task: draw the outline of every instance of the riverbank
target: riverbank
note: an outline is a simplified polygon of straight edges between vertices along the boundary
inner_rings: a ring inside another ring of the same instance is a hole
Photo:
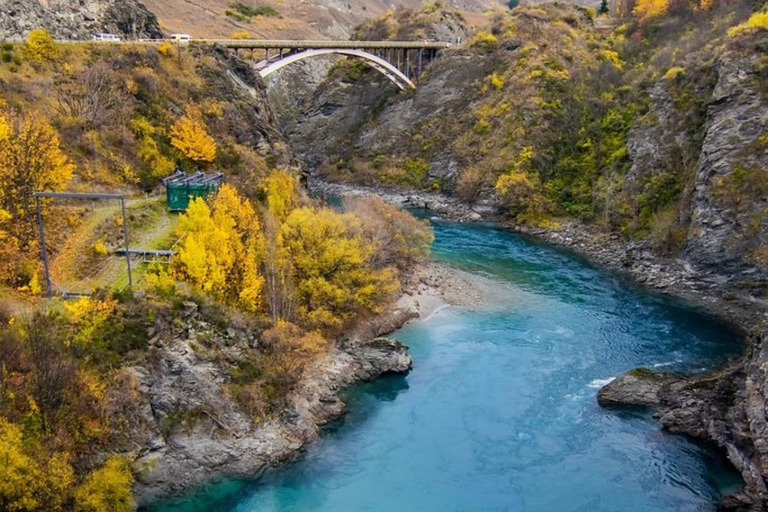
[[[515,224],[499,215],[497,205],[487,202],[470,206],[456,198],[437,193],[333,183],[312,179],[309,186],[315,193],[342,197],[377,196],[398,207],[426,209],[446,220],[458,222],[495,222],[510,230],[551,244],[568,248],[594,263],[619,272],[640,284],[686,300],[704,308],[711,314],[718,317],[745,333],[761,325],[768,317],[768,300],[753,295],[738,284],[750,280],[748,268],[741,276],[723,275],[714,268],[696,268],[683,259],[664,257],[656,254],[643,242],[629,241],[617,234],[607,232],[573,219],[561,219],[558,225],[546,228]]]
[[[687,376],[661,374],[644,368],[631,371],[604,387],[600,392],[602,407],[639,406],[652,407],[663,428],[670,432],[685,435],[719,447],[743,477],[746,485],[742,491],[727,497],[721,504],[726,511],[768,511],[768,422],[765,415],[768,410],[768,357],[763,348],[767,334],[768,308],[765,298],[757,294],[753,272],[748,268],[738,275],[729,274],[718,268],[697,268],[681,258],[665,258],[654,253],[642,242],[628,241],[616,234],[607,233],[574,220],[563,221],[557,227],[545,229],[514,225],[499,218],[493,205],[485,204],[475,208],[440,194],[402,191],[313,182],[312,186],[321,193],[339,195],[377,195],[398,206],[429,209],[444,218],[461,222],[494,221],[511,230],[551,244],[566,247],[594,263],[621,273],[634,281],[699,306],[742,332],[747,340],[745,355],[719,371],[701,375]]]
[[[417,318],[423,318],[448,305],[471,306],[481,295],[481,290],[459,271],[438,263],[427,263],[418,266],[404,282],[402,297],[386,312],[365,322],[349,333],[324,357],[310,369],[299,388],[289,396],[287,408],[278,417],[255,426],[221,389],[225,376],[217,374],[200,346],[220,343],[230,347],[233,355],[240,343],[251,344],[250,334],[234,324],[221,331],[194,303],[186,303],[182,322],[176,325],[172,336],[153,339],[156,367],[142,366],[131,369],[142,398],[141,417],[136,426],[137,452],[133,466],[137,475],[133,496],[141,507],[177,495],[226,477],[253,478],[269,467],[295,460],[309,443],[318,438],[322,426],[344,414],[347,408],[338,394],[353,383],[373,380],[383,374],[409,372],[412,363],[407,347],[400,342],[381,337]],[[194,409],[196,404],[205,404],[195,419],[180,426],[169,425],[164,412],[182,407]]]

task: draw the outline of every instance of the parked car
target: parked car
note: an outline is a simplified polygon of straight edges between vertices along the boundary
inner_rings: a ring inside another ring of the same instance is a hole
[[[192,38],[190,35],[186,34],[171,34],[171,39],[179,43],[188,43]]]
[[[121,38],[113,34],[107,33],[96,33],[93,38],[94,41],[111,42],[120,42]]]

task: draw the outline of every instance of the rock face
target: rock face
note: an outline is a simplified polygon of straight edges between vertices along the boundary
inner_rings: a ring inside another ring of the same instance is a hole
[[[759,53],[746,54],[726,53],[717,62],[717,83],[710,99],[707,114],[706,129],[695,179],[693,196],[691,200],[691,228],[685,255],[702,265],[726,264],[731,271],[743,270],[748,262],[744,259],[768,239],[768,195],[763,194],[747,202],[727,197],[723,184],[733,180],[734,173],[743,173],[743,177],[738,179],[749,180],[752,173],[763,174],[762,178],[756,178],[759,187],[768,180],[768,141],[760,141],[768,132],[768,95],[760,84],[763,79],[757,74]],[[751,190],[738,191],[749,197]],[[767,275],[763,264],[763,279]]]
[[[44,28],[51,32],[56,39],[71,40],[91,39],[94,33],[101,32],[112,33],[127,39],[150,38],[161,38],[162,32],[156,18],[139,0],[4,0],[0,5],[0,39],[16,40],[22,39],[33,29]]]
[[[137,408],[140,413],[126,449],[137,453],[134,464],[138,477],[134,493],[140,505],[158,497],[180,492],[222,476],[254,477],[267,466],[291,460],[307,443],[317,438],[322,425],[344,413],[346,407],[337,395],[341,389],[355,382],[370,380],[387,373],[402,373],[410,370],[412,362],[404,344],[385,338],[366,340],[352,339],[332,350],[312,367],[301,384],[289,395],[287,405],[278,417],[256,424],[223,388],[231,379],[222,368],[242,360],[243,356],[258,345],[258,338],[247,327],[226,326],[200,311],[196,303],[187,302],[180,316],[171,322],[167,330],[157,333],[150,343],[153,347],[149,360],[130,369],[137,395]]]

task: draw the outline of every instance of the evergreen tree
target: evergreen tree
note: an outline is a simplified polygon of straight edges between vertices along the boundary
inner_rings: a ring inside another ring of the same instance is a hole
[[[598,14],[601,15],[608,15],[610,12],[609,4],[608,0],[602,0],[599,9]]]

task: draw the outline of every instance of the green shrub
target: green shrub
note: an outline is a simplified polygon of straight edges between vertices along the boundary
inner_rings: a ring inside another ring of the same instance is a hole
[[[275,9],[269,6],[260,6],[252,7],[242,2],[237,1],[229,5],[234,11],[227,10],[225,14],[241,21],[248,21],[252,18],[257,16],[268,17],[279,17],[280,13]]]

